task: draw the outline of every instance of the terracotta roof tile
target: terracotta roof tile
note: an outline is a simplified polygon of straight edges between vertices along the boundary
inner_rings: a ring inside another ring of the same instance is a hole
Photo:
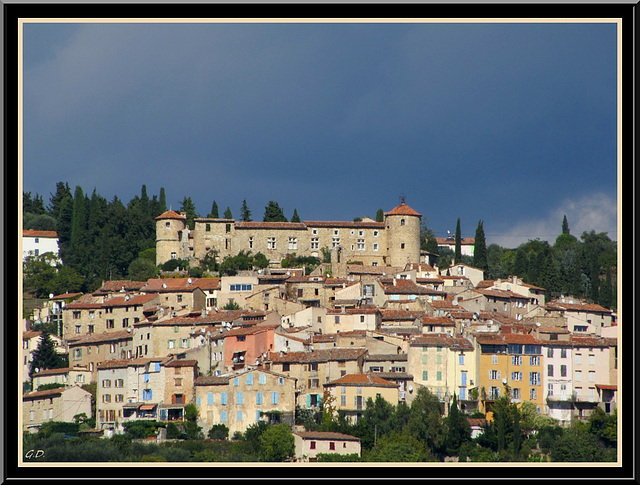
[[[26,237],[36,237],[53,238],[57,238],[58,236],[56,231],[35,230],[29,229],[25,229],[27,230],[23,230],[23,236]]]
[[[348,374],[340,378],[324,384],[325,387],[337,385],[344,386],[353,386],[376,387],[391,387],[396,388],[397,384],[382,378],[372,373],[365,374]]]
[[[399,215],[416,216],[421,217],[421,214],[416,211],[406,204],[402,203],[390,211],[385,213],[385,215]]]
[[[367,353],[367,348],[332,348],[330,349],[322,349],[306,352],[289,352],[283,355],[272,352],[269,355],[268,359],[275,363],[301,363],[318,362],[320,363],[332,361],[349,361],[356,360]]]
[[[181,215],[173,210],[169,210],[160,215],[156,217],[156,220],[165,219],[177,219],[186,220],[186,217]]]

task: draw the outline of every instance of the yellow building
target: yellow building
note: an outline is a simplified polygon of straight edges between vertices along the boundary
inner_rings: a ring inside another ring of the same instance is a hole
[[[532,401],[541,413],[543,409],[543,387],[542,348],[541,342],[530,334],[522,333],[516,327],[504,326],[499,333],[480,333],[475,335],[476,345],[476,358],[478,373],[478,384],[480,391],[480,410],[486,413],[491,411],[493,403],[508,390],[512,402],[520,404],[525,401]]]
[[[408,366],[414,376],[414,382],[419,385],[425,387],[432,393],[439,397],[443,403],[449,403],[455,394],[461,408],[466,411],[471,411],[477,407],[477,401],[473,398],[471,390],[477,387],[476,378],[476,360],[474,356],[474,346],[471,341],[463,337],[455,337],[445,333],[437,334],[424,334],[413,338],[410,343],[408,353]]]
[[[336,380],[324,384],[325,389],[333,399],[332,405],[335,409],[335,413],[342,412],[353,422],[358,420],[365,410],[368,398],[375,402],[377,397],[381,397],[394,406],[398,405],[399,397],[398,384],[382,378],[372,373],[365,374],[348,374]]]

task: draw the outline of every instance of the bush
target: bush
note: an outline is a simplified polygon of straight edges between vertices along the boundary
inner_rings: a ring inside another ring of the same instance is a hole
[[[226,440],[229,435],[229,429],[226,425],[222,424],[215,424],[208,431],[207,435],[209,439],[222,440]]]

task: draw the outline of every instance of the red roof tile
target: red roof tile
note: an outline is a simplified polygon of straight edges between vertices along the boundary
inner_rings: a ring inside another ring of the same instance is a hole
[[[172,210],[169,210],[160,215],[156,217],[156,220],[165,219],[177,219],[186,220],[186,217]]]
[[[421,214],[416,211],[404,203],[403,203],[390,211],[385,213],[385,215],[399,215],[416,216],[421,217]]]
[[[38,237],[53,238],[57,238],[58,236],[56,231],[52,231],[38,230],[26,229],[28,230],[23,230],[23,236],[28,237]]]
[[[372,373],[368,373],[366,374],[348,374],[340,378],[324,384],[324,387],[336,385],[344,386],[385,387],[391,387],[396,388],[397,384],[382,378]]]

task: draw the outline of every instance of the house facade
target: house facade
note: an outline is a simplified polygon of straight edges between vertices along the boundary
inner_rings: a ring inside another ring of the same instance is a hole
[[[88,417],[92,417],[92,412],[91,401],[92,397],[91,393],[78,386],[51,389],[42,391],[36,391],[23,395],[22,400],[22,412],[23,430],[30,432],[37,432],[39,428],[44,422],[55,421],[73,422],[76,415],[84,413]]]
[[[365,221],[357,222],[325,221],[306,221],[298,223],[282,222],[249,222],[224,219],[195,218],[193,232],[186,226],[186,215],[169,210],[156,218],[156,263],[160,265],[171,259],[191,259],[200,260],[215,250],[220,258],[237,255],[240,251],[264,254],[270,261],[278,264],[288,254],[295,253],[300,256],[311,256],[322,258],[322,249],[340,248],[340,259],[346,262],[355,260],[367,265],[404,267],[408,263],[420,263],[420,233],[421,215],[403,202],[385,214],[384,222]]]
[[[203,427],[205,435],[213,425],[222,424],[228,427],[230,436],[237,432],[244,433],[249,426],[261,421],[286,422],[292,425],[294,420],[296,403],[296,379],[285,375],[254,367],[246,367],[238,371],[218,376],[199,376],[195,382],[195,400],[199,411],[198,424]]]

